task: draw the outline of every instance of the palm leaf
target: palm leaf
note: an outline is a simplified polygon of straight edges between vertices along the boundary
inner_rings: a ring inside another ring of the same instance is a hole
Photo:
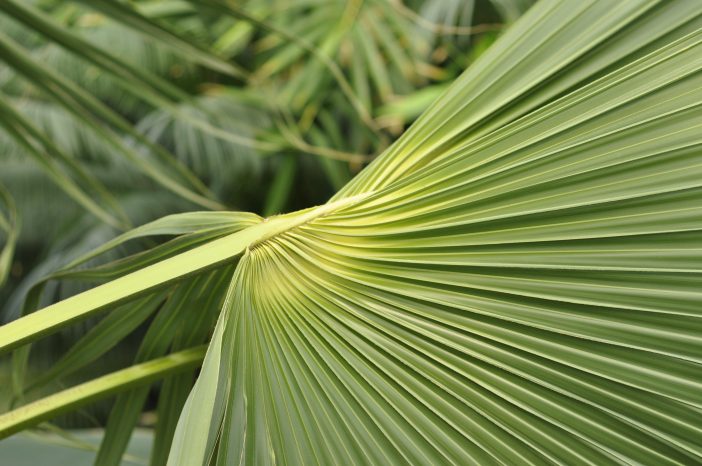
[[[206,192],[207,190],[198,179],[183,166],[175,162],[170,154],[135,131],[128,121],[78,86],[46,67],[25,57],[20,46],[7,36],[0,35],[0,49],[3,53],[3,60],[7,62],[19,73],[23,75],[43,91],[97,133],[117,151],[146,174],[170,190],[196,203],[216,208],[219,204],[190,189],[185,183],[190,183],[193,188]],[[102,124],[97,118],[103,119],[133,137],[155,154],[162,161],[163,165],[158,165],[142,157],[126,145],[110,127]],[[164,169],[170,170],[170,176],[163,172]]]
[[[281,150],[282,146],[256,140],[256,136],[262,129],[270,126],[270,120],[266,114],[258,105],[245,103],[246,96],[239,94],[212,93],[212,95],[204,95],[178,106],[176,115],[169,111],[160,109],[146,115],[137,125],[137,129],[149,138],[169,149],[176,157],[192,169],[199,176],[207,181],[215,193],[239,185],[244,185],[242,181],[260,178],[264,156]],[[200,123],[206,124],[210,127],[204,127]]]
[[[0,425],[3,430],[8,426],[12,426],[8,434],[48,419],[53,417],[62,412],[73,409],[90,402],[126,389],[150,383],[167,375],[183,371],[196,366],[201,362],[205,348],[200,347],[170,354],[161,358],[151,360],[98,378],[86,383],[68,389],[36,402],[24,406],[14,411],[0,415]]]
[[[141,171],[171,191],[198,204],[218,209],[222,205],[209,198],[209,192],[203,183],[159,145],[153,143],[133,128],[130,122],[108,106],[73,82],[61,76],[54,70],[29,57],[26,50],[8,36],[0,35],[0,47],[3,51],[3,60],[40,90],[93,132],[117,154],[122,156]],[[140,69],[92,44],[54,22],[33,7],[11,1],[3,3],[0,10],[72,52],[78,53],[88,62],[106,71],[132,94],[177,114],[178,110],[172,99],[187,99],[187,94],[152,73]],[[43,164],[47,171],[68,194],[102,218],[109,218],[100,206],[90,204],[90,199],[65,175],[62,180],[56,176],[57,171],[49,168],[52,161],[47,159]],[[155,160],[146,159],[122,140],[115,129],[133,138],[155,155]],[[184,47],[194,56],[212,65],[219,64],[219,68],[230,70],[234,68],[202,51],[196,54],[197,47]],[[186,42],[154,24],[149,30],[159,39],[165,33],[170,39],[170,46]],[[142,17],[135,12],[128,14],[121,7],[112,12],[120,19],[125,19],[125,15],[134,20]],[[9,133],[20,145],[27,147],[26,138],[22,138],[14,130]],[[73,166],[74,178],[84,176],[77,167]],[[106,188],[97,185],[103,199],[107,195]],[[151,24],[147,18],[142,18],[143,22]]]
[[[164,25],[153,20],[126,4],[104,0],[89,1],[81,0],[75,0],[88,7],[100,12],[116,21],[129,26],[138,32],[158,41],[162,44],[185,56],[190,60],[226,74],[236,77],[246,77],[246,72],[229,62],[217,56],[205,47],[188,40]]]
[[[84,40],[71,31],[61,27],[40,11],[30,5],[25,5],[13,0],[9,0],[0,5],[0,11],[23,23],[29,28],[44,35],[54,43],[59,44],[69,50],[78,54],[84,59],[121,78],[126,82],[136,82],[140,85],[130,87],[132,91],[145,97],[155,103],[167,103],[169,99],[180,99],[184,98],[184,93],[167,81],[130,64],[124,60]]]
[[[702,296],[702,73],[702,5],[687,1],[613,3],[604,1],[539,2],[447,90],[402,138],[323,206],[272,218],[131,273],[0,328],[0,349],[12,349],[78,320],[127,303],[222,264],[238,262],[197,382],[181,414],[168,460],[170,465],[217,464],[694,464],[702,461],[702,323],[698,306]],[[19,428],[10,420],[0,430],[6,434]]]
[[[90,177],[82,167],[60,149],[34,125],[0,98],[0,110],[2,114],[0,118],[0,124],[29,155],[36,160],[53,181],[68,195],[87,210],[106,223],[119,228],[129,222],[117,203],[104,186]],[[109,210],[103,209],[101,204],[109,206]],[[101,203],[96,202],[94,198],[101,199]],[[113,215],[110,211],[117,213]]]

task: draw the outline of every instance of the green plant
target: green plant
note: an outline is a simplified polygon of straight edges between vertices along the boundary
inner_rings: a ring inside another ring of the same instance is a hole
[[[135,2],[32,0],[25,2],[9,0],[0,4],[0,41],[4,50],[0,70],[0,181],[17,201],[24,225],[18,236],[14,271],[7,286],[0,291],[0,321],[16,316],[23,289],[68,254],[58,246],[72,242],[86,250],[126,229],[164,215],[203,207],[253,211],[268,215],[319,204],[340,188],[427,106],[442,85],[451,81],[498,34],[494,24],[478,35],[481,47],[454,47],[437,62],[428,55],[430,41],[441,39],[443,48],[454,40],[440,29],[453,26],[462,42],[472,39],[472,18],[448,8],[439,26],[395,2],[377,1],[362,4],[344,35],[331,25],[348,20],[347,10],[334,1],[315,1],[286,8],[286,2],[263,0],[232,5],[225,2],[185,2],[177,0],[140,0]],[[365,66],[350,66],[348,51],[360,26],[376,51],[368,60],[378,64],[391,59],[386,50],[395,50],[388,74],[394,100],[384,107],[377,92],[364,93],[357,83],[372,81]],[[326,18],[316,42],[289,32],[289,25],[309,16]],[[289,104],[287,82],[322,83],[304,107]],[[442,79],[404,79],[418,62]],[[476,5],[488,22],[500,19],[485,0]],[[292,50],[297,59],[271,73],[270,63],[285,61]],[[438,90],[415,98],[414,92],[432,81]],[[371,121],[359,120],[357,104],[362,101]],[[412,54],[396,53],[407,44]],[[367,23],[379,20],[370,35]],[[396,18],[391,15],[395,10],[405,12]],[[426,2],[411,3],[416,10]]]
[[[29,344],[43,335],[102,312],[107,315],[61,364],[74,368],[90,363],[148,318],[152,318],[134,367],[82,386],[83,398],[74,389],[0,415],[0,433],[7,435],[121,388],[96,463],[117,465],[147,394],[144,385],[167,372],[159,401],[153,464],[545,464],[694,464],[702,461],[702,324],[699,307],[702,296],[702,111],[702,4],[687,1],[643,2],[544,1],[531,8],[435,102],[401,138],[322,206],[265,219],[252,214],[225,212],[180,214],[134,229],[46,279],[93,279],[105,283],[0,327],[0,349],[15,350],[13,367],[18,397],[22,392]],[[151,235],[178,236],[152,250],[88,270],[77,266],[130,239]],[[194,360],[204,357],[195,387],[190,391]],[[42,290],[36,287],[25,307],[32,312]]]

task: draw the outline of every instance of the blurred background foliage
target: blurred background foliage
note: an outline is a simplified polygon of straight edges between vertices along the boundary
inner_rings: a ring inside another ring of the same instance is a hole
[[[302,0],[194,1],[174,0],[124,1],[8,0],[0,4],[0,238],[0,323],[17,318],[29,287],[43,277],[129,228],[171,213],[208,209],[232,209],[269,215],[321,204],[393,141],[447,85],[495,40],[503,28],[528,9],[530,0]],[[133,359],[141,333],[137,331],[105,356],[97,367],[84,369],[36,391],[36,396],[114,369]],[[90,320],[44,340],[33,349],[31,371],[40,374],[96,323]],[[61,418],[57,423],[68,428],[103,425],[110,403],[103,403]],[[89,282],[52,283],[42,297],[44,306],[90,287]],[[102,258],[114,260],[155,244],[151,241],[132,242]],[[11,395],[0,396],[0,412],[12,403]],[[10,380],[0,380],[0,386],[9,391]],[[0,377],[9,377],[9,370],[0,370]]]

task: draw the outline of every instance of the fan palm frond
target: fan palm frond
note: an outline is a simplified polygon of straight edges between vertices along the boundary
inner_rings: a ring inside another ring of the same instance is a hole
[[[266,219],[231,213],[233,225],[208,228],[201,218],[183,218],[188,233],[150,251],[92,271],[67,269],[57,275],[115,279],[0,327],[0,349],[26,354],[29,343],[50,332],[108,310],[136,315],[145,300],[167,295],[164,309],[186,306],[202,290],[212,289],[212,299],[178,315],[198,330],[171,351],[198,351],[207,334],[200,320],[206,313],[214,330],[196,383],[186,401],[181,390],[167,400],[184,407],[176,428],[171,416],[155,457],[170,465],[253,464],[651,464],[694,464],[702,461],[702,321],[699,308],[702,292],[702,4],[684,1],[581,1],[540,1],[469,68],[396,143],[322,206]],[[138,390],[124,393],[116,407],[114,425],[121,425],[102,447],[99,464],[117,464],[144,395]],[[34,404],[0,416],[0,434],[6,435],[84,401],[69,390],[53,396],[45,406]],[[160,349],[142,353],[144,359],[159,358],[170,350],[169,311],[155,314],[165,331]],[[141,381],[140,374],[126,369],[108,391],[124,390]],[[90,400],[102,394],[100,380],[88,386]]]

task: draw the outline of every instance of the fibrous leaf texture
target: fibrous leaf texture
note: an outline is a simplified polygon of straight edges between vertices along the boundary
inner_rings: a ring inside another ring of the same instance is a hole
[[[697,464],[702,462],[702,80],[702,3],[691,1],[572,1],[541,1],[522,17],[422,115],[415,125],[325,206],[260,222],[222,240],[190,251],[194,265],[176,255],[165,281],[189,274],[228,258],[239,257],[200,376],[181,414],[168,461],[169,465],[219,464],[358,465]],[[109,304],[109,296],[94,294],[105,301],[84,303],[85,313]],[[157,278],[135,291],[161,286]]]

